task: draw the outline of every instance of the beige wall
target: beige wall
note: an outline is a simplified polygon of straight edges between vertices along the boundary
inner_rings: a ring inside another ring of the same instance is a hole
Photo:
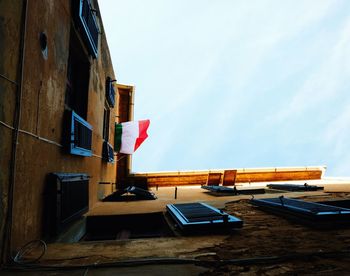
[[[16,85],[19,81],[19,72],[18,68],[20,56],[21,19],[22,9],[22,4],[18,1],[0,1],[0,74],[2,75],[0,78],[0,121],[7,124],[9,127],[13,126],[14,120],[16,96],[18,85]],[[8,192],[10,177],[12,146],[13,133],[11,129],[2,124],[0,126],[0,247],[1,251],[3,247],[3,239],[6,216],[8,213]]]
[[[88,99],[87,121],[93,126],[92,146],[93,156],[89,157],[76,156],[66,153],[60,145],[62,144],[63,120],[68,56],[70,32],[72,22],[70,0],[44,0],[40,1],[28,0],[28,8],[27,27],[25,43],[23,85],[21,107],[21,115],[19,141],[17,148],[17,152],[12,233],[12,247],[15,248],[30,240],[42,237],[43,193],[47,174],[51,172],[83,172],[91,176],[89,202],[90,208],[97,202],[99,182],[107,182],[114,183],[116,178],[116,164],[108,163],[101,159],[102,153],[102,145],[103,113],[105,102],[105,81],[107,76],[115,78],[108,48],[101,20],[98,21],[102,33],[99,37],[98,59],[89,58],[91,66]],[[0,24],[0,50],[7,49],[0,52],[0,73],[4,72],[13,79],[18,79],[17,68],[18,64],[21,10],[22,1],[5,0],[0,3],[0,22],[9,21],[7,25]],[[8,183],[8,169],[11,151],[11,141],[12,133],[11,129],[0,126],[1,168],[0,176],[1,184],[2,205],[6,204],[6,187]],[[15,87],[2,79],[0,83],[1,93],[1,107],[0,120],[11,126],[13,125]],[[39,32],[45,32],[48,39],[48,59],[43,58],[39,43]],[[114,119],[117,113],[115,107],[110,113],[110,141],[111,145],[114,138]],[[55,143],[48,143],[34,136],[46,139]],[[96,8],[97,2],[93,1]]]

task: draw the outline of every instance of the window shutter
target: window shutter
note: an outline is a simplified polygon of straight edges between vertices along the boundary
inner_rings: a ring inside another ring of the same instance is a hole
[[[112,146],[106,141],[104,141],[103,146],[103,159],[106,161],[110,163],[113,163],[114,161],[114,152]]]
[[[73,111],[72,110],[71,121],[71,126],[70,124],[71,129],[70,134],[71,137],[70,142],[70,153],[72,154],[84,156],[91,156],[92,154],[91,148],[92,142],[92,126],[82,118]]]
[[[243,221],[238,218],[221,211],[207,204],[203,203],[198,203],[167,204],[166,207],[168,212],[182,231],[204,231],[207,233],[211,230],[239,228],[243,227]]]
[[[115,92],[113,84],[113,82],[110,77],[107,77],[106,82],[106,98],[109,105],[110,106],[113,108],[115,105]]]
[[[96,18],[95,12],[92,8],[90,1],[91,0],[80,0],[78,18],[79,23],[82,29],[82,32],[88,47],[90,54],[95,58],[97,58],[98,52],[98,42],[99,30]]]

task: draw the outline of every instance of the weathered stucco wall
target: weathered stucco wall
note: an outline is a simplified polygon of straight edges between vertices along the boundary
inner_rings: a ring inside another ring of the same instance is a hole
[[[20,46],[22,11],[22,4],[18,1],[0,1],[0,83],[0,121],[10,126],[13,126],[15,109],[16,97],[19,79],[19,72]],[[3,239],[5,222],[8,208],[8,193],[10,173],[10,166],[12,150],[12,145],[13,133],[11,129],[2,124],[0,126],[0,248],[3,248]]]
[[[28,11],[24,58],[24,69],[20,129],[17,153],[12,232],[12,248],[14,249],[28,241],[42,237],[43,213],[44,203],[43,196],[46,177],[50,172],[78,172],[87,173],[90,177],[89,192],[89,206],[92,207],[98,201],[98,182],[105,182],[116,183],[116,163],[108,163],[102,159],[103,131],[103,118],[105,102],[105,83],[107,76],[115,78],[101,19],[98,20],[101,33],[99,37],[98,58],[93,60],[90,56],[89,61],[91,66],[88,97],[87,120],[93,127],[92,144],[93,157],[75,156],[65,152],[62,146],[62,135],[64,128],[65,97],[71,24],[73,24],[69,0],[45,0],[39,1],[29,0],[27,5]],[[21,9],[22,1],[5,0],[0,3],[0,73],[6,73],[9,78],[18,79],[17,69],[19,52]],[[11,144],[12,130],[1,126],[0,131],[1,163],[2,169],[0,175],[2,200],[0,208],[6,203],[6,187],[8,180],[8,166],[11,153]],[[12,126],[15,103],[15,87],[2,79],[0,83],[0,101],[1,107],[0,116],[1,120]],[[46,60],[40,50],[39,36],[42,31],[47,35],[48,50]],[[109,142],[112,143],[114,136],[114,120],[117,108],[111,108],[110,113],[110,129]],[[47,139],[55,143],[49,143],[36,137]],[[93,1],[96,9],[98,1]],[[1,219],[4,213],[0,213]],[[4,226],[1,221],[0,227]]]

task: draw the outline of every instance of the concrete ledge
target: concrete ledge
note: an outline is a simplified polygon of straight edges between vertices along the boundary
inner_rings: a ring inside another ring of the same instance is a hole
[[[279,181],[302,180],[308,180],[321,179],[324,175],[327,166],[313,166],[311,167],[292,167],[258,168],[243,168],[237,169],[237,173],[236,182],[256,182]],[[207,176],[209,172],[214,173],[223,173],[225,169],[218,170],[188,171],[180,171],[176,172],[172,171],[166,172],[131,173],[130,177],[146,177],[147,179],[148,187],[165,186],[197,185],[204,185],[206,182]]]

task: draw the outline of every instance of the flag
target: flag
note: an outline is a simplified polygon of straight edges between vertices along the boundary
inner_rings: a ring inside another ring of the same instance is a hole
[[[121,153],[128,154],[133,154],[148,136],[147,131],[151,120],[141,120],[139,121],[131,121],[118,124],[115,125],[115,143],[114,150]]]

